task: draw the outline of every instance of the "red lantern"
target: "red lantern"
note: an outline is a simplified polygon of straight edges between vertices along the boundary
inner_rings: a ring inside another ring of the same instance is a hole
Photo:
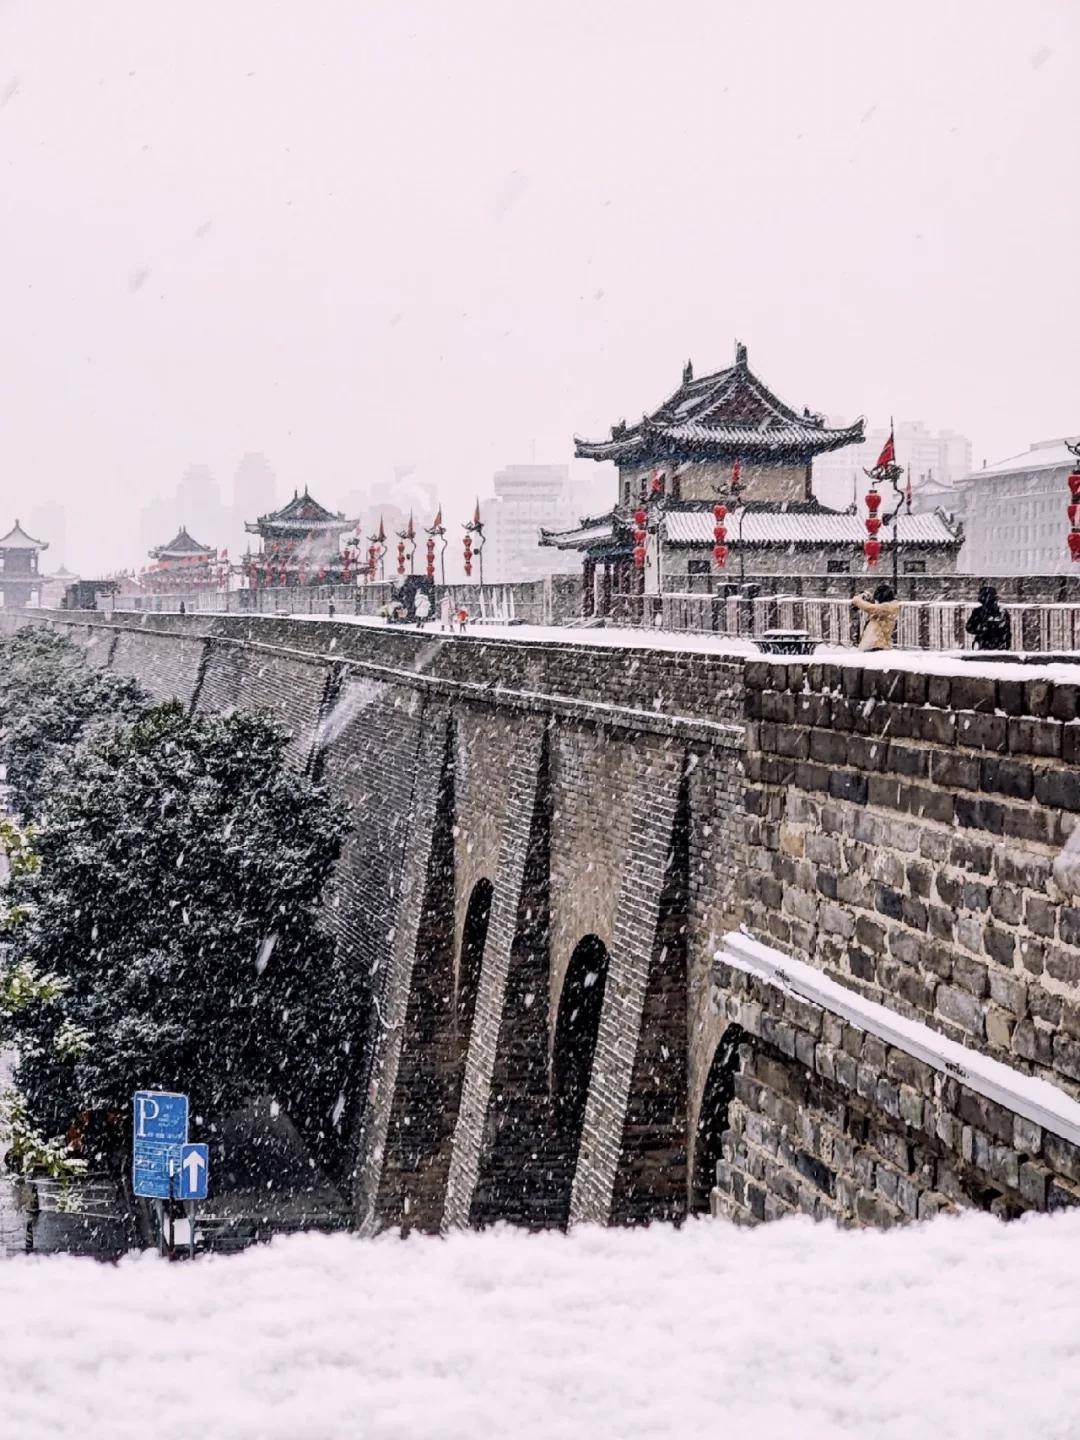
[[[472,540],[470,535],[466,534],[464,538],[464,548],[466,552],[471,551],[472,545]]]
[[[737,492],[741,484],[741,459],[737,457],[732,468],[731,485],[733,492]]]
[[[433,578],[435,571],[434,563],[430,560],[426,566],[426,572],[429,578]]]
[[[646,510],[639,508],[633,514],[633,520],[635,525],[640,528],[645,526],[647,519]]]
[[[636,528],[633,533],[634,542],[638,546],[642,546],[646,543],[647,537],[647,531],[643,528]]]
[[[472,566],[470,561],[466,559],[464,566],[464,572],[466,577],[471,576],[472,570]]]
[[[1072,560],[1075,561],[1080,560],[1080,530],[1073,529],[1068,536],[1068,544]]]
[[[644,546],[636,546],[633,551],[633,559],[635,567],[639,569],[644,569],[646,553]]]
[[[865,495],[865,501],[867,508],[872,515],[880,508],[881,502],[881,496],[877,491],[872,489]]]
[[[1071,525],[1075,527],[1078,522],[1078,516],[1080,516],[1080,503],[1073,502],[1068,505],[1067,510],[1069,520]]]
[[[879,517],[875,516],[870,516],[865,522],[865,526],[868,533],[872,536],[876,536],[880,529],[882,523]]]
[[[869,539],[864,544],[864,552],[868,565],[872,567],[876,564],[880,556],[881,549],[881,545],[879,541],[875,539]]]
[[[713,506],[713,515],[717,523],[721,523],[726,519],[727,513],[727,508],[723,503],[719,503]]]
[[[714,527],[714,538],[717,544],[722,544],[726,541],[727,533],[726,526],[719,524]]]
[[[1068,477],[1068,483],[1071,494],[1074,500],[1080,500],[1080,471],[1074,471]]]
[[[713,548],[713,557],[719,568],[723,568],[726,564],[728,553],[728,548],[725,544],[717,543]]]
[[[405,574],[405,565],[403,560],[399,560],[397,569],[400,576]]]
[[[653,472],[650,486],[652,495],[656,495],[662,493],[663,483],[663,477],[655,472]]]

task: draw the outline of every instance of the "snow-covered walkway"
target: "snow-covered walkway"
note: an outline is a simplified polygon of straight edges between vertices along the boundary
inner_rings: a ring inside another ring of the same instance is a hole
[[[24,1440],[121,1440],[149,1436],[239,1440],[425,1440],[429,1437],[512,1440],[697,1440],[856,1437],[901,1440],[1038,1436],[1043,1440],[1080,1436],[1080,1214],[1003,1224],[983,1216],[948,1219],[894,1233],[844,1233],[797,1218],[747,1232],[706,1220],[675,1230],[462,1234],[448,1240],[303,1236],[235,1257],[171,1266],[147,1254],[108,1268],[83,1260],[22,1258],[0,1264],[0,1340],[3,1431]]]

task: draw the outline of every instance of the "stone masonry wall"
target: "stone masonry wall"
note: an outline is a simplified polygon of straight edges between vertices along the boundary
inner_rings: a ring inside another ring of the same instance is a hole
[[[1052,867],[1080,812],[1080,729],[1077,686],[872,668],[751,663],[745,668],[752,727],[748,751],[746,917],[751,930],[799,954],[861,992],[1080,1097],[1080,906],[1057,887]]]
[[[1080,1205],[1080,1148],[971,1089],[962,1082],[818,1006],[723,964],[716,974],[723,1012],[742,1040],[712,1212],[748,1224],[797,1212],[850,1224],[889,1225],[961,1209],[981,1208],[1007,1219],[1028,1210],[1047,1211]]]
[[[1080,905],[1055,881],[1053,866],[1080,813],[1078,690],[1070,684],[966,674],[929,674],[871,666],[753,661],[746,665],[748,736],[743,892],[746,927],[759,939],[818,967],[842,984],[938,1032],[1080,1099]],[[738,976],[721,967],[714,996],[721,1017],[746,1031],[719,1176],[719,1210],[757,1219],[795,1207],[859,1220],[911,1217],[942,1203],[995,1205],[1007,1212],[1080,1202],[1080,1151],[936,1076],[872,1038],[801,1002],[775,1019],[776,992]]]

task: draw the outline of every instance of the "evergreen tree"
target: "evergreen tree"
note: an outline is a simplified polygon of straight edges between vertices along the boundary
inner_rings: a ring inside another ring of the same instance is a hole
[[[269,1093],[280,1101],[323,1160],[334,1163],[342,1088],[362,1000],[316,915],[323,884],[338,853],[342,830],[326,790],[286,764],[286,736],[273,720],[260,715],[188,716],[177,702],[151,708],[134,723],[92,737],[70,755],[65,783],[49,792],[36,838],[41,868],[11,878],[11,899],[25,908],[8,959],[60,984],[0,1020],[0,1040],[13,1044],[20,1056],[16,1079],[32,1122],[43,1135],[70,1135],[81,1154],[122,1174],[129,1157],[131,1094],[139,1087],[183,1091],[207,1128],[246,1100]]]
[[[75,746],[95,730],[112,724],[117,719],[134,719],[150,702],[137,682],[90,665],[81,651],[71,641],[39,625],[30,625],[0,639],[0,759],[5,765],[12,809],[26,820],[35,819],[56,773],[59,780]]]

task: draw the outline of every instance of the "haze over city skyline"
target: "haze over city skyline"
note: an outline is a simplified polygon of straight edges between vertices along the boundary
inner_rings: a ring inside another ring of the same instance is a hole
[[[1080,288],[1074,257],[1077,8],[1063,3],[907,5],[902,21],[866,5],[598,4],[349,4],[193,3],[177,11],[107,0],[87,11],[39,0],[0,3],[0,290],[7,340],[0,363],[0,459],[5,477],[3,526],[43,505],[67,509],[67,564],[84,569],[143,565],[139,512],[203,463],[226,489],[243,454],[264,453],[283,496],[304,485],[334,509],[358,491],[392,500],[392,470],[402,464],[462,512],[504,463],[570,460],[573,433],[596,438],[670,394],[689,356],[699,374],[727,365],[740,338],[756,373],[789,402],[832,414],[915,417],[971,435],[976,466],[1080,427],[1074,335]]]

